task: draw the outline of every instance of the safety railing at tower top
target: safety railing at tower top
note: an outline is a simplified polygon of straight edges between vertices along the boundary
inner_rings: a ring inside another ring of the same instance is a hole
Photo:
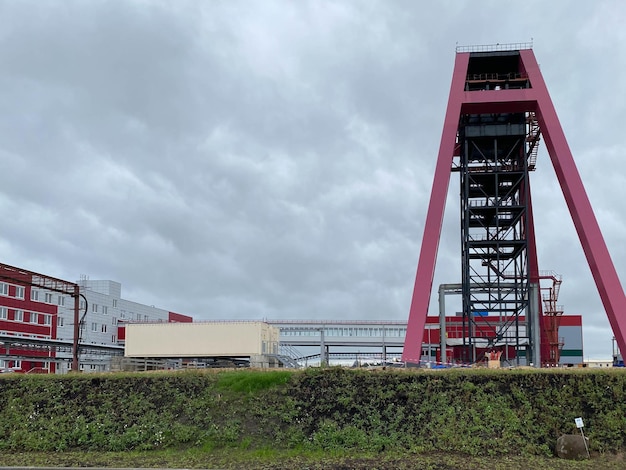
[[[462,46],[456,45],[456,53],[476,52],[488,52],[507,51],[511,51],[529,49],[533,49],[533,41],[529,42],[507,43],[499,44],[501,43],[481,45],[470,45]]]
[[[499,81],[502,82],[518,80],[526,80],[528,79],[527,75],[517,72],[509,72],[507,73],[491,73],[469,74],[465,77],[467,82],[484,82],[489,81],[494,83]]]

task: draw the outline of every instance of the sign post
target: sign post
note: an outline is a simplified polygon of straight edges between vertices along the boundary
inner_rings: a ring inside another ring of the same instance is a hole
[[[583,429],[584,425],[582,417],[577,417],[579,418],[575,418],[575,423],[577,428],[580,429],[581,434],[586,451],[587,455],[587,458],[590,458],[589,450],[587,444],[586,439],[584,435]]]

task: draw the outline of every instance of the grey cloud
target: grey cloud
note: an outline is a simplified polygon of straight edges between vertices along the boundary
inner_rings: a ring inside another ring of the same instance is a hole
[[[8,2],[0,5],[0,166],[0,213],[3,219],[0,254],[4,262],[72,280],[82,274],[121,281],[127,298],[203,318],[407,318],[426,211],[454,61],[454,45],[535,40],[535,51],[620,275],[626,259],[621,240],[626,212],[619,202],[625,195],[619,168],[624,145],[619,125],[623,102],[618,78],[626,67],[621,28],[603,28],[604,24],[618,24],[626,11],[620,2],[589,3],[573,8],[533,1],[509,11],[497,2],[440,2],[426,6],[412,2],[83,2]],[[561,298],[568,312],[584,314],[588,355],[608,355],[611,333],[547,156],[543,153],[532,181],[541,266],[564,274]],[[458,180],[452,176],[434,284],[459,281]],[[572,250],[562,256],[564,243]]]

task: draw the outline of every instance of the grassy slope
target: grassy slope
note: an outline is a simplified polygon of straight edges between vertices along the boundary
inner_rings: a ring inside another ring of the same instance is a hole
[[[380,468],[463,468],[455,459],[473,463],[470,468],[521,468],[530,465],[545,468],[569,468],[550,458],[557,436],[575,431],[574,417],[583,416],[596,465],[602,458],[603,468],[622,468],[624,463],[617,457],[626,443],[626,375],[620,371],[395,371],[361,371],[329,369],[300,371],[232,371],[216,373],[124,374],[65,376],[9,376],[0,378],[0,465],[49,464],[71,465],[137,465],[131,458],[146,466],[273,468],[321,465],[329,469],[331,461],[346,468],[372,468],[373,463]]]

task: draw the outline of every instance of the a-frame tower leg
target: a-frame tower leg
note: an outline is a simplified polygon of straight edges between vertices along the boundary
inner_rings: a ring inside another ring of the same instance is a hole
[[[453,160],[456,146],[456,138],[459,121],[469,54],[459,54],[456,61],[437,162],[427,215],[419,260],[402,358],[406,362],[419,363],[421,357],[423,333],[432,289],[436,260]]]

